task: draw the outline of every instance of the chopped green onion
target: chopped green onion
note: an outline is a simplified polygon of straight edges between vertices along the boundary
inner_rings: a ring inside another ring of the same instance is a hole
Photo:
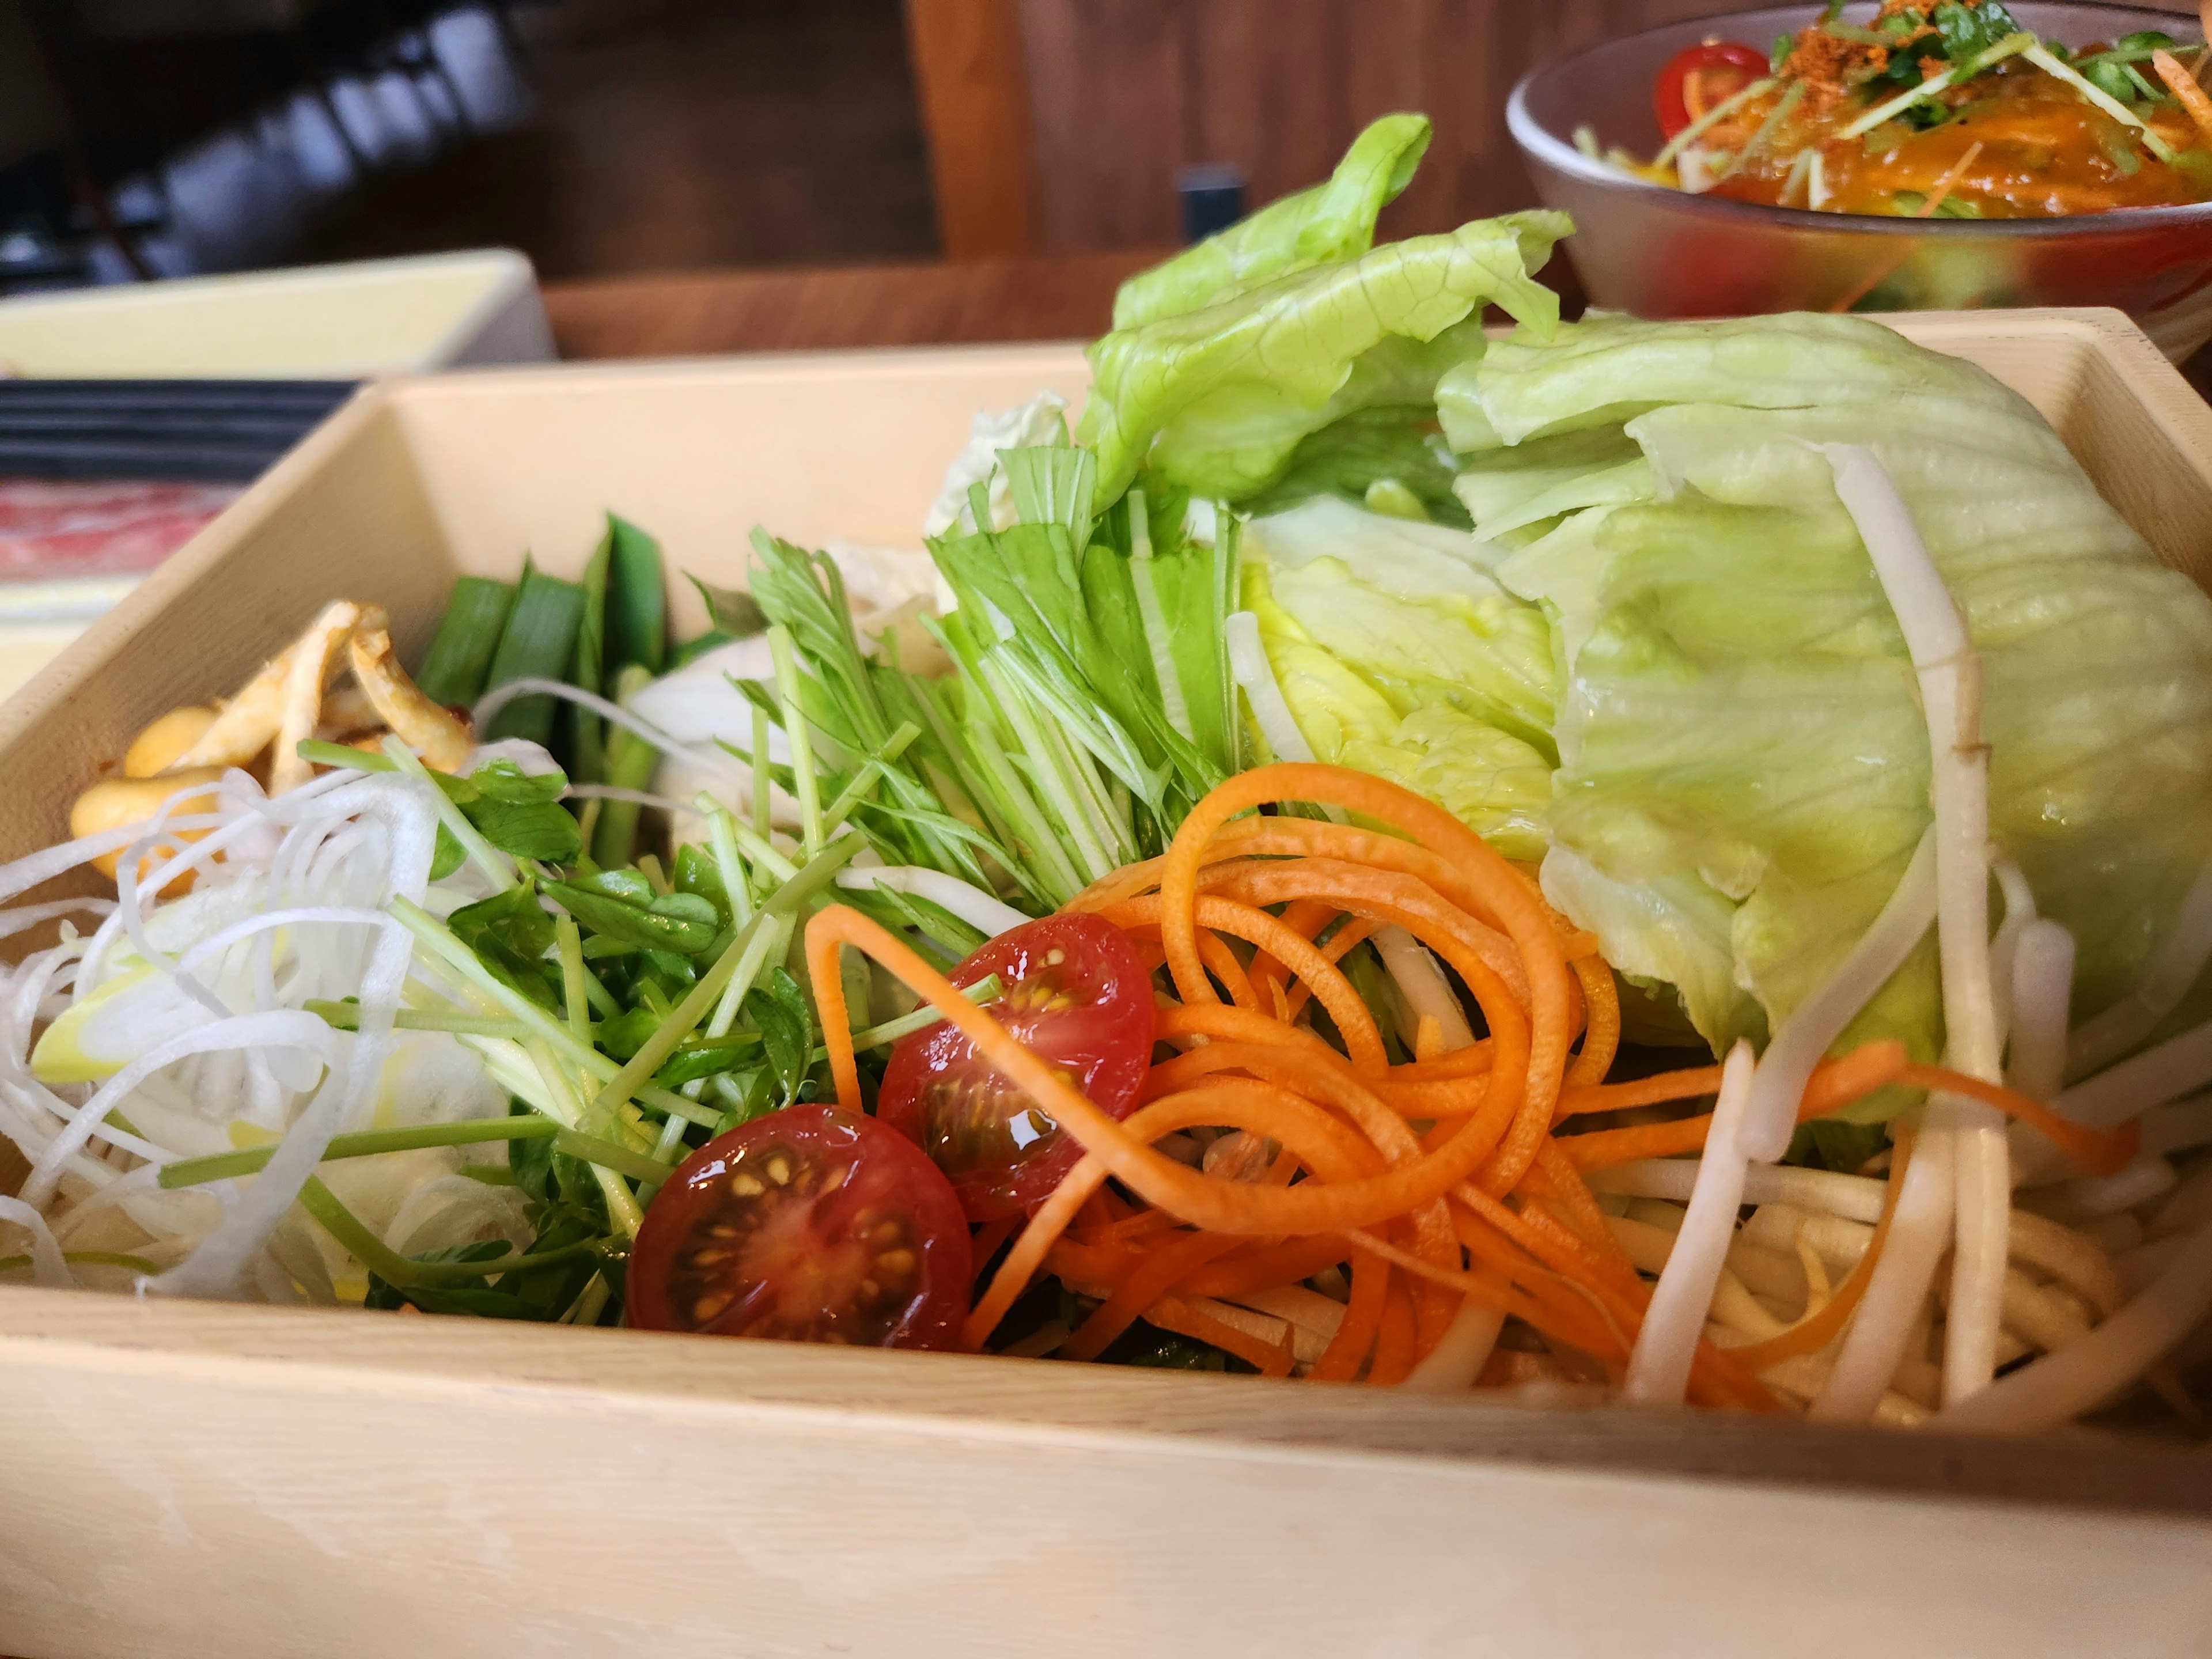
[[[580,580],[584,604],[568,672],[569,682],[584,691],[599,695],[604,689],[607,656],[606,649],[608,573],[611,556],[611,528],[598,542]],[[571,704],[565,713],[572,736],[568,762],[569,775],[578,782],[601,783],[606,781],[606,723],[603,716],[580,704]]]
[[[579,586],[526,568],[487,675],[486,690],[523,678],[562,679],[570,670],[585,607],[584,592]],[[551,738],[556,710],[553,698],[542,695],[520,698],[506,706],[490,722],[485,737],[494,739],[517,736],[544,744]]]
[[[611,512],[608,515],[609,566],[606,599],[606,662],[615,669],[638,665],[656,677],[667,664],[665,580],[660,547],[655,538]]]
[[[1126,496],[1132,549],[1131,578],[1163,709],[1174,729],[1187,740],[1194,740],[1194,729],[1154,579],[1154,552],[1150,533],[1148,504],[1142,487],[1133,488]]]
[[[482,695],[517,591],[513,584],[479,576],[464,575],[455,580],[437,633],[415,678],[417,687],[434,702],[461,707],[470,706]]]

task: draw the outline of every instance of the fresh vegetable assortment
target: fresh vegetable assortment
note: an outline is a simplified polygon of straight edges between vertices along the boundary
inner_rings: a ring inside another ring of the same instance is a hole
[[[1985,219],[2053,216],[2201,202],[2212,196],[2212,98],[2204,92],[2205,46],[2149,30],[2074,50],[2024,27],[1998,0],[1886,0],[1866,21],[1847,21],[1842,0],[1832,0],[1806,27],[1765,45],[1712,38],[1679,54],[1659,70],[1652,105],[1665,145],[1647,162],[1615,149],[1605,159],[1658,185],[1776,206],[1889,216]],[[1601,154],[1587,129],[1577,139],[1588,155]]]
[[[580,579],[463,577],[410,678],[374,604],[338,600],[234,697],[158,720],[76,810],[74,840],[0,871],[8,896],[105,859],[117,896],[21,904],[4,925],[60,928],[0,981],[0,1124],[32,1167],[0,1213],[35,1282],[866,1346],[960,1348],[1465,1392],[1542,1381],[1650,1402],[2026,1430],[2180,1395],[2212,1292],[2212,600],[2155,561],[2031,408],[1984,374],[1855,318],[1565,324],[1534,275],[1569,224],[1536,213],[1375,246],[1375,217],[1419,165],[1428,124],[1393,115],[1362,134],[1335,175],[1127,283],[1073,431],[1055,398],[979,420],[914,553],[809,550],[756,532],[744,591],[701,585],[712,631],[675,641],[659,546],[612,516]],[[1680,65],[1687,131],[1728,53]]]

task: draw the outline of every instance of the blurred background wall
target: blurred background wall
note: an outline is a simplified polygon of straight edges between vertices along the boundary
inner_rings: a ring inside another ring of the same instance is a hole
[[[0,291],[496,244],[520,248],[549,281],[733,268],[1072,254],[1170,246],[1182,239],[1177,173],[1194,165],[1225,166],[1242,176],[1251,205],[1320,177],[1364,120],[1389,109],[1425,109],[1438,129],[1427,164],[1384,226],[1395,236],[1527,204],[1530,192],[1504,135],[1504,99],[1528,66],[1612,33],[1716,9],[1715,0],[0,0]]]

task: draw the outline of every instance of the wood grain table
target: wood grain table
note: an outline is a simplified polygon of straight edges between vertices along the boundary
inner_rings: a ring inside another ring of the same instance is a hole
[[[1107,330],[1117,284],[1175,251],[1157,247],[1060,256],[647,275],[547,284],[543,295],[561,355],[569,359],[686,356],[730,353],[1095,337]],[[2212,399],[2212,347],[2185,365],[2185,372],[2199,392]],[[1569,294],[1569,310],[1578,309],[1579,295]]]
[[[655,275],[553,283],[544,288],[544,302],[561,354],[573,359],[680,356],[735,352],[1090,338],[1107,331],[1115,289],[1124,278],[1165,258],[1171,249],[1146,248],[1054,257]]]

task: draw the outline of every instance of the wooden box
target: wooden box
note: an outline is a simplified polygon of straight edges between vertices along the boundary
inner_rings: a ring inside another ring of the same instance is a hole
[[[157,1302],[0,1289],[0,1651],[21,1656],[358,1656],[1178,1655],[1847,1656],[2203,1653],[2212,1629],[2212,1459],[2197,1450],[2072,1436],[2023,1443],[1816,1428],[1802,1424],[1415,1397],[1349,1387],[321,1310]],[[792,538],[908,544],[973,412],[1085,385],[1072,345],[477,373],[368,389],[0,713],[0,858],[58,840],[70,798],[154,714],[234,684],[334,594],[380,600],[419,646],[456,571],[579,567],[611,505],[661,535],[675,566],[732,581],[756,520]],[[2113,501],[2172,563],[2212,582],[2212,413],[2117,313],[1904,316],[1903,332],[1985,364],[2042,407]]]

